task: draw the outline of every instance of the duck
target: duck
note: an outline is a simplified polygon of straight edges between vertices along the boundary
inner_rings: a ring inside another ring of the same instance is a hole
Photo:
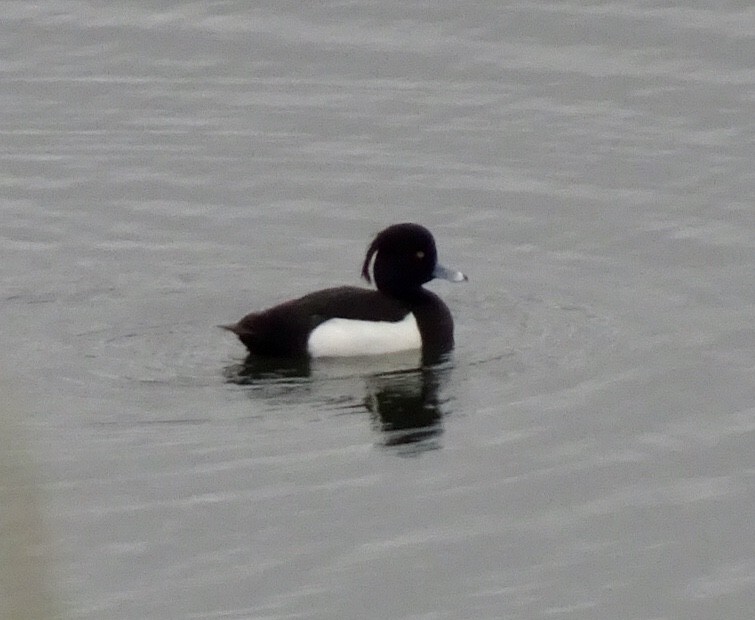
[[[435,361],[454,348],[454,324],[451,312],[439,296],[422,286],[436,278],[457,282],[468,281],[467,276],[461,272],[447,268],[438,263],[434,237],[428,229],[416,223],[400,223],[389,226],[378,233],[368,247],[360,274],[375,289],[352,286],[340,286],[316,291],[258,312],[249,313],[236,323],[220,326],[236,335],[252,356],[270,358],[320,358],[382,355],[418,349],[424,361]]]

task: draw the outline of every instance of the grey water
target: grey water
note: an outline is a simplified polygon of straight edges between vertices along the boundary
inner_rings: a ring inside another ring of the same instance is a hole
[[[55,616],[80,619],[279,619],[288,618],[463,619],[751,619],[755,605],[755,9],[751,2],[534,2],[207,2],[103,3],[68,0],[57,2],[4,2],[0,24],[0,373],[25,443],[9,446],[29,463],[25,479],[0,486],[36,490],[19,522],[38,523],[42,534],[22,553],[41,558]],[[443,263],[467,272],[469,283],[430,283],[455,314],[457,347],[441,368],[412,370],[403,360],[321,362],[286,372],[244,368],[242,345],[214,326],[317,288],[357,283],[363,252],[378,229],[399,221],[418,221],[434,231]],[[0,570],[12,583],[37,583],[18,578],[17,556],[6,555]],[[19,591],[8,587],[1,612]]]

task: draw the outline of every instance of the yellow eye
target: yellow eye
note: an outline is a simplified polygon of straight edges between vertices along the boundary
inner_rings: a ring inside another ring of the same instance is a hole
[[[416,257],[420,259],[424,258],[425,254],[423,250],[422,252],[421,250],[416,252]]]

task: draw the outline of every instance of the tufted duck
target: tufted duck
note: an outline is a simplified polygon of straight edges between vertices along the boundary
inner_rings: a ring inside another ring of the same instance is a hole
[[[236,334],[252,355],[276,357],[335,357],[382,354],[421,348],[423,361],[429,363],[453,348],[453,320],[449,309],[437,295],[421,286],[436,277],[456,282],[467,280],[466,276],[460,272],[447,269],[438,264],[434,238],[427,229],[417,224],[403,223],[390,226],[379,233],[368,247],[361,274],[369,282],[374,281],[377,290],[345,286],[321,290],[244,317],[238,323],[222,327]]]

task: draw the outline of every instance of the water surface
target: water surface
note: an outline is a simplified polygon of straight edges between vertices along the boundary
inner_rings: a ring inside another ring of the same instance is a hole
[[[41,486],[53,587],[70,618],[566,618],[751,618],[755,586],[753,435],[755,431],[755,218],[753,210],[755,10],[747,3],[465,3],[346,2],[317,5],[294,3],[164,3],[155,8],[75,2],[6,2],[1,26],[0,255],[3,369],[28,412],[26,431]],[[410,219],[435,231],[441,260],[468,273],[467,284],[432,283],[456,318],[457,347],[451,363],[437,370],[413,371],[392,363],[320,363],[276,376],[242,372],[243,347],[213,326],[319,287],[355,283],[368,241],[384,225]]]

